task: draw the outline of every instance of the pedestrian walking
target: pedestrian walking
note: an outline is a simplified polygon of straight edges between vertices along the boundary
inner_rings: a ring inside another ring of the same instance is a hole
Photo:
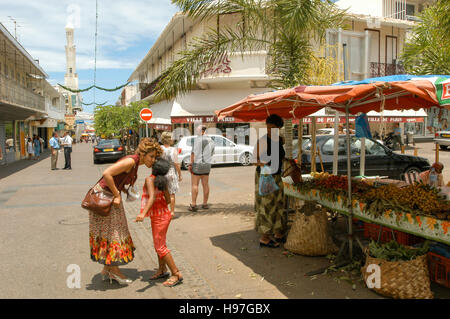
[[[49,142],[51,149],[51,169],[54,170],[58,170],[57,165],[58,155],[60,148],[60,146],[58,134],[57,132],[54,132],[52,137]]]
[[[256,214],[255,227],[260,236],[260,246],[275,248],[279,247],[281,242],[285,241],[285,237],[287,230],[287,217],[284,212],[285,200],[283,185],[281,177],[283,159],[285,158],[285,152],[283,147],[284,139],[279,135],[279,131],[284,125],[282,118],[277,115],[273,114],[266,119],[267,133],[259,139],[255,148],[257,151],[257,156],[255,180],[255,208]],[[276,184],[278,186],[278,190],[262,197],[259,192],[259,184],[261,173],[261,168],[267,166],[269,167]]]
[[[181,167],[178,160],[178,152],[176,148],[171,146],[173,145],[172,134],[169,132],[164,132],[161,136],[161,141],[162,145],[161,147],[163,152],[162,157],[170,163],[170,167],[169,171],[166,176],[168,183],[168,189],[170,196],[170,204],[171,214],[173,218],[175,211],[175,195],[179,188],[179,184],[182,180],[181,171]]]
[[[140,214],[136,217],[136,222],[142,222],[145,217],[150,217],[154,247],[158,256],[159,266],[158,270],[149,280],[155,280],[168,277],[167,265],[171,272],[171,276],[162,284],[167,287],[172,287],[182,282],[183,278],[175,263],[170,251],[167,247],[166,242],[166,237],[169,225],[172,218],[171,212],[168,206],[170,202],[170,196],[168,188],[168,181],[166,176],[171,167],[171,163],[163,158],[157,159],[152,168],[152,175],[146,178],[141,201],[141,207]]]
[[[43,141],[42,137],[38,136],[40,143],[40,152],[42,155],[44,148],[44,139]]]
[[[71,160],[72,146],[73,140],[67,131],[66,131],[61,141],[61,144],[64,148],[65,165],[63,169],[66,169],[71,170]]]
[[[395,126],[393,134],[393,148],[396,149],[396,145],[399,144],[401,148],[403,145],[401,138],[401,129],[399,125],[399,123],[395,123]]]
[[[35,153],[34,151],[33,142],[31,138],[28,138],[27,143],[28,160],[31,160]]]
[[[90,252],[91,260],[105,265],[101,273],[104,281],[108,279],[117,281],[120,285],[128,285],[133,281],[128,278],[120,271],[119,266],[130,263],[134,258],[135,247],[128,227],[127,220],[121,196],[121,192],[125,189],[125,185],[133,185],[137,179],[137,175],[139,166],[145,164],[148,168],[152,167],[157,157],[161,155],[161,150],[158,144],[152,142],[148,139],[143,139],[139,145],[135,154],[126,156],[122,158],[103,172],[103,177],[94,187],[94,191],[103,192],[114,196],[113,204],[110,212],[108,216],[101,216],[89,210],[89,230]]]
[[[39,160],[39,159],[41,152],[41,143],[38,136],[36,135],[34,135],[33,142],[34,150],[35,160]]]
[[[192,202],[187,210],[195,212],[198,210],[196,203],[199,190],[199,183],[201,180],[203,192],[203,200],[202,209],[209,209],[208,201],[210,189],[209,186],[209,177],[211,169],[212,157],[215,149],[214,143],[210,137],[204,135],[206,131],[206,126],[198,126],[197,131],[197,136],[194,140],[190,159],[189,170],[191,174],[191,184]]]

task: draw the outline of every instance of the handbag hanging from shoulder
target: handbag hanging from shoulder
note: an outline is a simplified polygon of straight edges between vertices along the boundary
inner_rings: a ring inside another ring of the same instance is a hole
[[[100,178],[98,182],[88,191],[84,199],[81,204],[81,207],[87,210],[89,210],[101,216],[105,217],[109,215],[112,205],[114,199],[114,195],[112,193],[101,188],[98,184],[102,178]],[[124,185],[126,178],[118,188],[120,190]]]

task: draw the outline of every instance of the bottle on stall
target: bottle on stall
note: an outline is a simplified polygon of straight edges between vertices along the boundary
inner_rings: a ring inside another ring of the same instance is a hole
[[[438,176],[437,172],[436,172],[434,167],[432,168],[431,169],[429,179],[430,185],[437,188],[438,186]]]

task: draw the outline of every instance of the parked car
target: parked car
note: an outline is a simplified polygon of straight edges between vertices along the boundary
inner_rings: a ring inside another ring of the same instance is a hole
[[[119,140],[115,139],[101,139],[96,146],[93,146],[93,156],[94,164],[98,164],[100,161],[109,160],[117,160],[121,158],[126,155],[125,152],[125,147],[121,144]]]
[[[214,153],[212,159],[212,164],[222,164],[239,163],[242,165],[246,166],[251,164],[253,153],[253,148],[254,147],[242,144],[237,144],[222,136],[218,135],[208,135],[213,141],[215,145]],[[182,137],[175,147],[177,147],[179,152],[178,159],[183,169],[188,169],[193,143],[196,136],[189,136],[185,137]]]
[[[385,146],[373,139],[366,138],[366,160],[365,175],[370,176],[387,176],[392,179],[404,179],[404,173],[408,173],[415,172],[419,173],[430,168],[430,162],[425,158],[416,156],[400,154],[395,153]],[[334,141],[334,136],[326,135],[316,136],[316,145],[321,154],[324,168],[326,172],[332,173],[333,163]],[[360,173],[360,164],[361,140],[353,135],[350,138],[352,176],[358,176]],[[347,175],[347,144],[345,135],[340,135],[338,149],[338,174],[343,175]],[[304,136],[302,144],[302,173],[309,173],[311,169],[311,153],[310,155],[312,141],[310,136]],[[295,159],[298,155],[298,140],[294,140],[293,147],[293,155]],[[317,155],[316,160],[317,171],[321,171],[320,161]]]
[[[448,131],[439,131],[435,133],[435,137],[433,141],[438,144],[442,150],[446,150],[450,145],[450,131],[446,130]]]

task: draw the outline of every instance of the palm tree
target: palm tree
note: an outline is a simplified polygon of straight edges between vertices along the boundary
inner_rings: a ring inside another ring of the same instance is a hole
[[[413,28],[411,40],[405,44],[402,56],[402,60],[407,73],[420,75],[433,74],[450,74],[450,40],[449,36],[450,28],[450,1],[446,0],[439,0],[432,6],[423,11],[420,17],[422,21]]]
[[[271,87],[279,89],[287,88],[302,84],[308,84],[308,68],[311,60],[314,56],[311,41],[322,42],[327,28],[335,28],[343,23],[344,11],[340,10],[329,0],[172,0],[181,10],[185,14],[195,20],[206,21],[231,13],[240,13],[242,18],[237,25],[225,27],[219,29],[211,29],[202,36],[191,41],[187,50],[179,52],[179,57],[162,75],[155,93],[155,101],[174,98],[193,89],[208,66],[222,59],[227,53],[260,50],[266,50],[268,54],[267,73],[271,79]]]
[[[200,37],[192,40],[186,50],[179,52],[179,58],[162,74],[155,93],[155,102],[165,99],[172,99],[193,89],[208,67],[223,59],[226,54],[240,52],[263,50],[267,51],[266,72],[270,78],[270,87],[277,89],[282,89],[296,86],[302,84],[309,84],[311,74],[310,70],[311,62],[314,58],[312,43],[319,43],[323,42],[327,29],[339,27],[343,23],[345,12],[339,9],[329,0],[172,0],[172,3],[178,6],[182,12],[196,21],[211,21],[211,19],[220,19],[221,15],[240,13],[240,22],[235,25],[213,29],[212,28]],[[289,134],[287,141],[287,153],[290,157],[292,153],[292,138]],[[293,122],[287,121],[286,130],[290,130]]]

